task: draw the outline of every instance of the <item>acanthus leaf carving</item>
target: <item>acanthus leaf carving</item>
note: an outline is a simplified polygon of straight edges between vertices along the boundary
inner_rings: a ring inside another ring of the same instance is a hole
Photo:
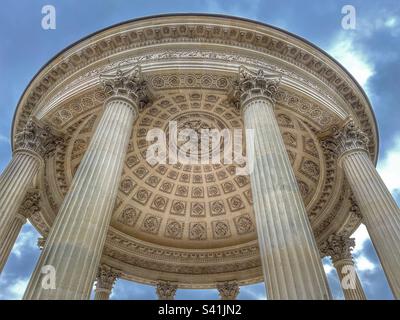
[[[235,300],[239,293],[240,289],[239,285],[238,285],[237,281],[225,281],[227,282],[223,282],[217,283],[217,287],[221,300]]]
[[[156,288],[156,292],[159,299],[160,300],[173,300],[175,296],[177,288],[178,288],[177,285],[168,281],[159,280],[157,283]]]
[[[104,92],[109,96],[122,96],[132,101],[140,110],[144,108],[150,101],[150,94],[148,90],[146,81],[143,78],[140,65],[136,65],[136,66],[132,68],[127,70],[122,70],[119,66],[115,73],[106,73],[100,74],[100,81],[103,87]]]
[[[101,264],[98,269],[96,280],[96,290],[104,290],[111,291],[115,282],[117,278],[121,276],[121,272],[105,264]]]
[[[362,150],[369,153],[369,140],[368,135],[361,130],[355,123],[353,119],[351,119],[341,128],[333,127],[333,134],[329,137],[322,140],[321,145],[325,150],[329,152],[336,157],[339,158],[349,151],[356,150]]]
[[[36,155],[43,159],[51,157],[55,153],[57,146],[63,142],[63,138],[58,134],[54,133],[52,129],[47,125],[43,125],[38,122],[40,121],[30,118],[23,129],[15,136],[15,141],[14,148],[15,152],[27,151]]]
[[[335,262],[344,259],[352,259],[351,251],[355,245],[355,239],[340,235],[336,234],[331,234],[327,240],[320,244],[320,252],[325,256],[330,256],[333,262]]]
[[[250,70],[243,66],[239,66],[239,72],[238,79],[234,81],[232,90],[230,94],[232,103],[238,108],[244,107],[251,99],[262,97],[268,99],[272,102],[275,102],[281,80],[281,75],[278,73],[267,72],[262,69],[259,69],[255,72]]]

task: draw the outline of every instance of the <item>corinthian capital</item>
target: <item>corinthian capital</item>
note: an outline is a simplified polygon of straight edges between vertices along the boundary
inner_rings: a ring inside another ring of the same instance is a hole
[[[146,82],[143,78],[140,66],[136,66],[132,68],[127,70],[123,70],[119,68],[113,73],[103,74],[100,75],[100,81],[102,85],[104,90],[108,96],[117,96],[124,97],[129,100],[137,107],[141,109],[150,102],[150,95],[147,86]]]
[[[27,218],[40,211],[40,203],[39,205],[40,199],[40,195],[38,191],[34,190],[30,191],[27,191],[27,192],[19,209],[18,213]]]
[[[122,274],[117,270],[116,270],[109,266],[104,264],[101,264],[98,269],[96,280],[96,290],[100,290],[111,291],[116,280]]]
[[[40,156],[40,157],[44,159],[52,156],[54,153],[58,144],[62,143],[63,139],[60,135],[53,132],[49,126],[40,124],[38,120],[35,120],[31,117],[26,124],[23,130],[16,135],[15,140],[15,152],[24,151],[30,152]]]
[[[342,128],[334,128],[333,133],[331,136],[323,140],[321,144],[324,149],[337,157],[341,156],[345,153],[352,150],[363,150],[368,152],[368,147],[369,139],[367,135],[358,127],[351,118]]]
[[[334,234],[329,236],[327,240],[320,245],[320,249],[321,253],[325,256],[330,256],[333,262],[335,262],[344,259],[352,259],[351,251],[355,245],[355,239]]]
[[[242,106],[243,107],[252,100],[260,97],[269,99],[271,102],[275,102],[275,99],[281,79],[281,75],[277,73],[268,73],[261,69],[255,72],[249,70],[242,66],[239,69],[239,75],[238,80],[234,82],[233,86],[232,99],[235,105],[238,107]]]
[[[173,300],[175,296],[177,288],[177,285],[167,281],[163,281],[161,280],[157,282],[156,293],[160,301],[161,300]]]
[[[240,289],[238,283],[235,281],[228,281],[226,282],[222,282],[217,284],[217,289],[218,289],[221,300],[235,300],[239,293]]]

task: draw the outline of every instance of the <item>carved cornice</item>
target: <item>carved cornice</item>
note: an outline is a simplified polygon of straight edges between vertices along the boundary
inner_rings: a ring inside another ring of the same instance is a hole
[[[115,282],[117,278],[121,276],[121,272],[120,271],[110,267],[109,266],[105,264],[101,264],[98,269],[97,275],[96,278],[96,290],[102,290],[111,291]]]
[[[108,247],[104,247],[104,255],[116,260],[129,264],[133,266],[142,268],[149,271],[150,270],[157,272],[176,273],[184,275],[213,275],[221,273],[237,272],[260,267],[261,263],[259,257],[255,257],[251,259],[234,261],[228,261],[220,263],[206,264],[195,262],[190,264],[183,262],[179,263],[162,261],[151,259],[137,255],[135,256],[131,254],[122,253],[119,249],[116,250]]]
[[[368,149],[369,140],[368,136],[358,127],[351,118],[342,128],[333,128],[333,132],[331,136],[324,139],[321,143],[322,147],[333,155],[339,159],[345,154],[352,151],[358,150],[362,150],[369,153],[369,147]]]
[[[357,218],[362,219],[362,216],[361,211],[359,207],[355,198],[354,194],[351,194],[350,199],[351,206],[350,209],[350,213],[355,215]]]
[[[174,257],[176,261],[183,264],[192,265],[193,268],[199,267],[199,264],[220,263],[227,263],[230,261],[234,261],[239,258],[246,259],[258,259],[259,251],[258,245],[256,241],[253,241],[246,245],[239,248],[223,248],[223,249],[206,252],[185,249],[162,247],[155,249],[153,245],[150,245],[130,237],[120,236],[118,231],[114,232],[111,227],[107,235],[107,243],[114,247],[127,249],[130,250],[133,257],[151,259],[160,263],[170,261],[171,257]]]
[[[228,282],[223,282],[217,283],[217,287],[221,300],[235,300],[239,293],[240,289],[239,285],[238,285],[237,281],[226,281]]]
[[[312,74],[336,92],[350,107],[358,117],[363,129],[371,138],[370,150],[373,154],[376,149],[374,120],[366,98],[344,71],[333,62],[325,59],[323,53],[317,52],[310,53],[310,47],[294,37],[267,27],[255,24],[258,30],[251,30],[252,24],[234,19],[235,24],[227,23],[227,18],[205,17],[194,17],[199,21],[206,21],[211,23],[191,23],[181,16],[164,18],[153,18],[154,24],[140,25],[148,19],[132,22],[104,31],[101,37],[91,38],[80,43],[79,48],[75,47],[63,53],[63,59],[55,59],[38,75],[29,88],[20,103],[14,126],[14,134],[21,130],[34,109],[44,96],[53,90],[55,86],[78,71],[83,69],[100,59],[107,60],[110,56],[150,45],[155,48],[157,44],[199,42],[238,47],[270,55],[283,60]]]
[[[111,74],[109,73],[104,73],[100,75],[100,81],[107,96],[112,97],[122,97],[130,101],[134,108],[133,110],[136,114],[139,111],[135,108],[143,109],[150,101],[149,92],[147,88],[147,84],[142,75],[140,66],[138,65],[128,70],[123,70],[118,67],[117,71]]]
[[[224,92],[228,91],[228,88],[232,88],[232,84],[235,81],[228,76],[216,74],[209,75],[189,73],[175,73],[158,74],[149,76],[147,82],[150,91],[168,91],[180,89],[193,89],[202,90],[209,89]],[[303,96],[298,95],[289,90],[280,87],[276,95],[276,103],[302,116],[312,123],[315,128],[314,130],[323,131],[327,130],[331,127],[337,125],[340,120],[333,112],[319,104]],[[60,105],[51,112],[48,118],[52,125],[60,130],[68,129],[75,123],[76,119],[86,116],[95,109],[102,105],[107,98],[103,90],[95,89],[79,96],[72,100]]]
[[[255,99],[266,99],[274,104],[275,102],[278,89],[281,79],[281,75],[276,73],[270,73],[260,69],[255,72],[249,70],[243,66],[240,66],[238,79],[233,84],[233,91],[231,94],[233,104],[238,108],[246,108],[249,102],[253,101]]]
[[[29,218],[33,215],[39,213],[40,209],[40,203],[39,205],[40,199],[40,195],[38,191],[34,190],[29,190],[26,194],[19,209],[18,213],[23,216],[27,218]]]
[[[39,124],[39,121],[35,120],[32,117],[27,123],[22,131],[18,133],[15,137],[15,144],[14,153],[23,152],[28,152],[32,154],[36,155],[41,159],[45,159],[51,157],[54,153],[57,147],[63,140],[63,139],[59,134],[55,134],[49,126],[45,125]]]
[[[156,293],[160,301],[161,300],[173,300],[175,296],[178,286],[174,283],[172,283],[168,281],[159,280],[157,283],[156,288]]]
[[[327,215],[324,215],[324,219],[318,224],[317,224],[315,228],[313,226],[313,230],[314,236],[317,240],[318,239],[323,236],[324,232],[325,234],[329,229],[332,223],[335,222],[343,204],[345,200],[348,196],[349,190],[348,186],[344,184],[340,184],[340,189],[338,189],[339,195],[332,204],[334,205],[329,210]],[[334,192],[331,189],[330,193]]]
[[[349,237],[355,231],[362,221],[362,217],[359,206],[358,205],[355,200],[354,195],[350,193],[349,198],[348,196],[349,201],[346,201],[347,205],[346,206],[347,210],[343,211],[343,223],[342,225],[337,231],[338,234]]]
[[[320,244],[320,251],[323,256],[330,256],[334,263],[340,260],[347,259],[352,259],[351,251],[355,245],[355,239],[335,234],[329,236],[327,240]]]

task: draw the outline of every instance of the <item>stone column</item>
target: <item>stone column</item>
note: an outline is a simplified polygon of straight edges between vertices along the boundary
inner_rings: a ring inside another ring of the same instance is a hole
[[[217,284],[217,289],[219,293],[221,300],[235,300],[237,297],[239,293],[240,289],[238,283],[235,281],[229,281],[225,282],[222,282]]]
[[[369,157],[368,150],[368,137],[355,125],[354,121],[350,120],[345,124],[343,128],[334,130],[333,136],[326,139],[322,142],[323,147],[338,157],[339,166],[343,167],[345,174],[361,212],[363,218],[363,222],[366,226],[374,246],[377,252],[391,288],[395,297],[400,300],[400,210],[390,192],[385,185]]]
[[[267,295],[269,299],[331,299],[326,278],[304,204],[285,147],[274,112],[274,99],[280,80],[280,76],[275,74],[266,74],[260,70],[257,74],[241,68],[237,95],[240,99],[245,129],[253,129],[253,141],[246,133],[246,150],[249,161],[253,160],[254,168],[250,175],[261,260],[266,286]]]
[[[344,295],[346,300],[366,300],[366,297],[360,281],[355,268],[351,252],[353,247],[355,246],[355,239],[333,234],[326,241],[321,244],[320,249],[323,255],[330,256],[333,264],[337,272]]]
[[[39,201],[40,197],[38,191],[28,191],[17,213],[14,217],[12,221],[7,234],[5,238],[0,244],[0,272],[2,271],[6,263],[12,249],[23,225],[25,224],[27,219],[33,214],[39,211]]]
[[[13,158],[0,177],[0,243],[3,243],[11,230],[14,219],[27,191],[31,186],[33,180],[39,170],[44,158],[48,157],[55,151],[56,145],[60,142],[60,138],[53,134],[49,127],[41,125],[37,120],[30,119],[23,130],[17,134],[15,138]]]
[[[71,186],[61,206],[47,239],[38,263],[27,288],[24,299],[89,299],[92,287],[100,260],[116,198],[126,152],[133,125],[138,115],[138,109],[146,100],[144,82],[141,78],[139,67],[126,71],[119,70],[114,74],[103,75],[101,79],[106,92],[110,97],[105,101],[103,113],[86,152],[72,181]],[[56,289],[43,289],[41,284],[43,275],[40,270],[46,265],[54,266],[56,274]]]
[[[96,280],[95,289],[95,300],[109,300],[114,284],[118,277],[120,277],[120,272],[104,264],[101,264],[98,269]]]
[[[168,281],[159,280],[156,286],[156,293],[158,297],[159,300],[174,300],[177,289],[177,285]]]

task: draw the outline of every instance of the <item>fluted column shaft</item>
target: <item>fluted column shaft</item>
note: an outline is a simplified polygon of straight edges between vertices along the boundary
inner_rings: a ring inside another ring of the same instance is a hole
[[[57,145],[63,140],[58,134],[54,134],[53,130],[48,126],[43,124],[38,120],[34,118],[29,118],[24,128],[17,133],[14,138],[14,153],[12,159],[0,177],[0,244],[4,246],[0,253],[1,269],[7,259],[9,253],[8,248],[14,244],[9,241],[15,240],[18,235],[16,232],[19,223],[14,220],[26,194],[45,159],[51,156],[55,152]]]
[[[1,273],[5,265],[13,247],[22,227],[26,222],[26,218],[20,214],[16,214],[16,215],[9,226],[9,229],[7,234],[0,244],[0,273]]]
[[[325,275],[304,205],[297,184],[274,113],[273,102],[269,99],[260,97],[251,100],[242,106],[244,119],[245,129],[254,129],[254,141],[246,140],[246,145],[248,154],[254,142],[254,170],[250,175],[260,252],[268,299],[329,299],[330,295]]]
[[[356,271],[353,260],[350,258],[346,259],[342,259],[332,262],[337,272],[340,283],[346,300],[367,300],[362,286]]]
[[[23,151],[17,151],[8,165],[0,177],[0,243],[3,243],[7,237],[9,237],[11,231],[13,221],[27,191],[40,168],[40,158],[36,155],[32,153]],[[4,259],[2,255],[0,259]]]
[[[340,162],[359,206],[363,217],[363,221],[366,226],[374,246],[377,252],[391,288],[395,297],[400,300],[400,210],[390,192],[387,188],[370,159],[366,151],[360,150],[348,151],[343,155]]]
[[[322,256],[330,256],[334,266],[336,269],[344,295],[346,300],[365,300],[366,297],[356,271],[351,253],[355,245],[355,239],[341,234],[331,234],[325,241],[320,244],[320,249]]]
[[[133,124],[137,114],[136,106],[127,99],[120,97],[114,97],[106,103],[104,112],[92,138],[89,146],[81,162],[47,239],[38,263],[30,281],[24,297],[26,299],[89,299],[92,286],[100,260],[116,196],[125,156]],[[56,273],[56,289],[43,289],[41,283],[42,279],[41,268],[46,265],[54,266]]]
[[[0,273],[5,265],[13,247],[22,227],[26,222],[27,218],[28,218],[33,214],[37,213],[40,209],[39,203],[40,199],[40,193],[36,190],[30,190],[26,192],[26,193],[18,209],[18,213],[15,214],[9,227],[8,232],[6,236],[0,244]]]
[[[111,290],[103,289],[96,289],[95,291],[95,295],[94,300],[109,300],[109,298],[111,294]]]

